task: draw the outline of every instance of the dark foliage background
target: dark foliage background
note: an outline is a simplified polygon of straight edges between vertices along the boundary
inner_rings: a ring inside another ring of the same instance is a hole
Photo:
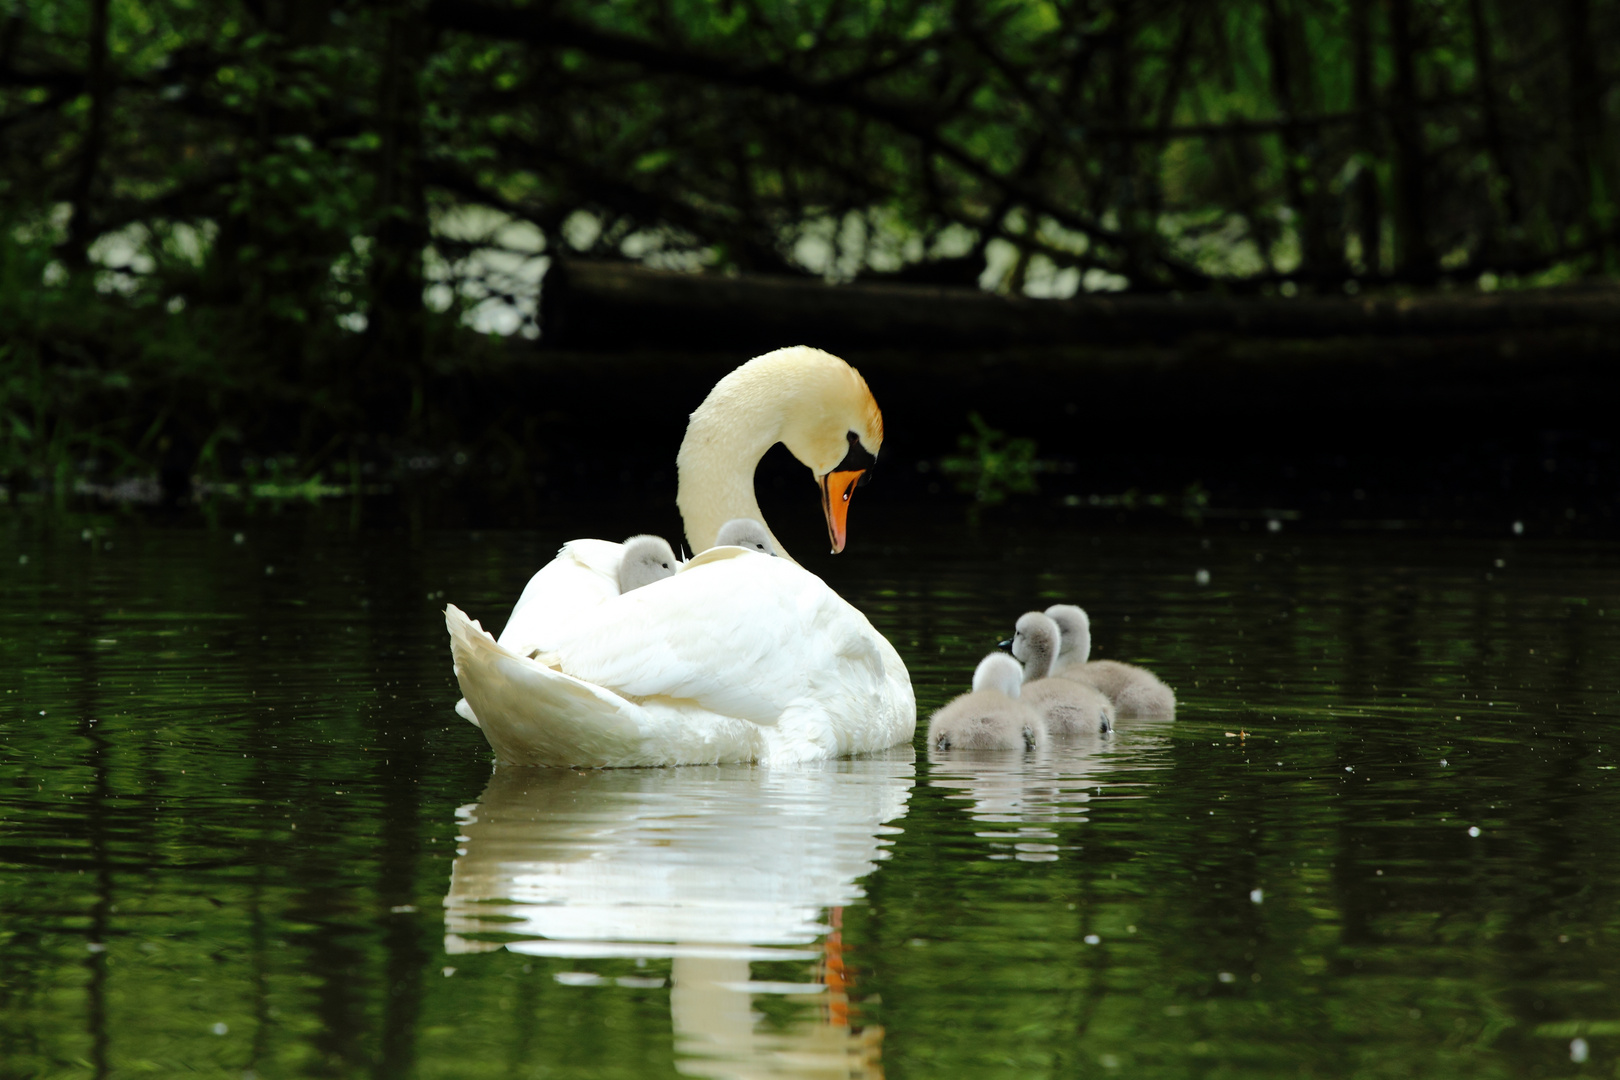
[[[1619,5],[1612,0],[1148,0],[809,2],[638,0],[610,3],[72,0],[10,4],[0,22],[0,463],[11,491],[70,485],[76,476],[240,477],[276,469],[302,479],[409,457],[420,446],[465,445],[473,456],[526,445],[522,416],[493,416],[469,432],[435,406],[444,372],[511,363],[509,341],[538,337],[536,293],[543,268],[558,257],[625,259],[668,268],[951,283],[1040,296],[1084,290],[1245,294],[1553,284],[1615,271]]]

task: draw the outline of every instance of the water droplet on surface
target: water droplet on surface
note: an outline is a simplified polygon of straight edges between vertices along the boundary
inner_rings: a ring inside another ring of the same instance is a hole
[[[1224,984],[1229,984],[1235,982],[1235,976],[1232,972],[1219,972],[1217,977],[1220,982]]]
[[[223,1022],[217,1022],[212,1025],[211,1032],[217,1036],[223,1036],[227,1034],[229,1030],[228,1025]]]
[[[1570,1042],[1569,1049],[1569,1055],[1572,1062],[1578,1064],[1585,1063],[1589,1057],[1589,1045],[1584,1038],[1577,1037]]]
[[[1093,934],[1089,934],[1084,937],[1084,942],[1089,945],[1095,945],[1100,944],[1101,939],[1099,935]]]
[[[584,972],[573,971],[569,972],[558,972],[553,975],[553,980],[562,985],[573,986],[596,986],[601,984],[605,981],[602,976],[591,972]]]
[[[1195,573],[1195,582],[1199,585],[1207,585],[1210,580],[1210,572],[1206,569],[1200,568]]]
[[[1264,898],[1263,889],[1259,888],[1255,888],[1250,891],[1249,896],[1250,900],[1256,904],[1262,903]]]
[[[1471,826],[1468,830],[1468,836],[1478,838],[1481,834],[1481,830],[1476,826]]]

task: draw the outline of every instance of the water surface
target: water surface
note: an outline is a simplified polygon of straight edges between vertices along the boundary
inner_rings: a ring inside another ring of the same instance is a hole
[[[215,530],[171,530],[116,520],[0,521],[0,1078],[133,1075],[461,1077],[824,1076],[1499,1076],[1612,1074],[1620,1057],[1619,725],[1620,566],[1613,544],[1194,529],[1094,536],[1071,527],[896,520],[857,534],[847,555],[810,563],[893,639],[910,666],[924,712],[964,688],[975,662],[1024,610],[1066,599],[1092,612],[1098,655],[1148,663],[1180,692],[1179,715],[1031,757],[929,755],[920,743],[871,758],[781,770],[739,766],[601,772],[494,769],[479,731],[459,720],[440,608],[450,600],[497,628],[524,581],[571,532],[347,534],[294,520]]]

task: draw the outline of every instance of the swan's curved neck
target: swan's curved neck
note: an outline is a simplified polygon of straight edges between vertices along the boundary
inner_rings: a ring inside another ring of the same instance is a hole
[[[805,389],[806,380],[793,364],[771,363],[771,356],[747,363],[723,378],[692,414],[677,457],[678,484],[677,505],[683,520],[688,543],[695,554],[713,546],[721,525],[734,518],[749,517],[766,524],[754,492],[754,475],[759,461],[772,446],[782,440],[788,407]],[[769,538],[778,557],[790,558],[773,532]]]

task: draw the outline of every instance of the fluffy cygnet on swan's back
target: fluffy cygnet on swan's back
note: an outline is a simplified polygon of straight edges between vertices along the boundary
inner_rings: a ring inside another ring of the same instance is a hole
[[[716,546],[743,546],[774,557],[776,553],[771,542],[770,534],[762,523],[752,518],[736,518],[728,521],[719,529],[715,542]]]
[[[1021,696],[1042,712],[1050,733],[1055,737],[1106,733],[1112,729],[1116,710],[1108,698],[1095,687],[1067,679],[1054,679],[1049,676],[1054,661],[1059,652],[1061,636],[1057,623],[1041,612],[1028,612],[1017,621],[1012,647],[1013,655],[1024,663],[1024,684]]]
[[[629,538],[624,542],[622,560],[617,574],[620,593],[624,594],[675,574],[677,569],[677,561],[672,548],[663,538],[652,535],[638,535]]]
[[[1039,713],[1019,698],[1023,674],[1018,663],[1006,654],[997,652],[984,657],[975,670],[971,692],[959,696],[934,713],[930,720],[927,737],[930,748],[942,750],[1032,750],[1047,744],[1047,728]]]
[[[1088,616],[1083,609],[1074,605],[1060,604],[1049,607],[1045,614],[1058,625],[1060,632],[1060,650],[1053,666],[1053,675],[1096,687],[1113,702],[1119,715],[1129,717],[1161,717],[1174,715],[1175,696],[1171,688],[1150,671],[1141,667],[1111,660],[1089,661],[1091,639]]]

